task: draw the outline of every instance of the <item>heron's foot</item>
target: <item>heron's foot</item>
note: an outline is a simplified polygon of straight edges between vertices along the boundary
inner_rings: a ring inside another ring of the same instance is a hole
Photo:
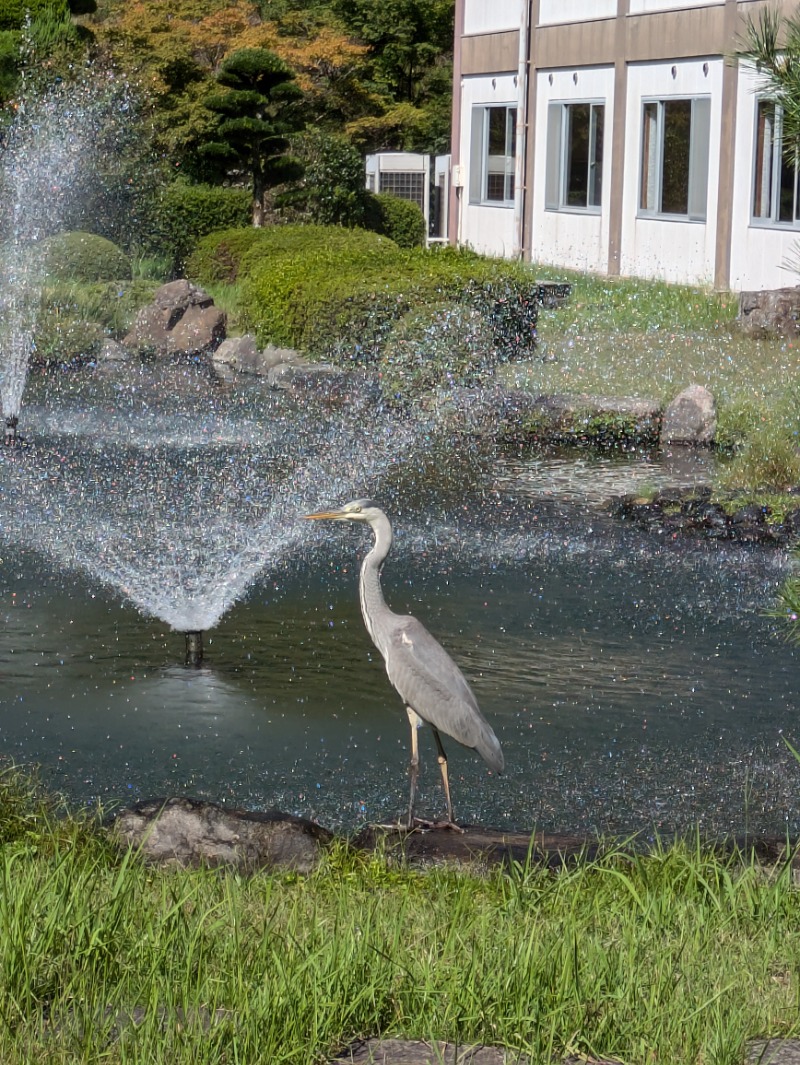
[[[454,831],[458,833],[463,833],[464,829],[451,820],[433,821],[415,817],[410,825],[405,826],[407,831],[421,831],[425,832],[435,830],[440,830],[444,829]]]

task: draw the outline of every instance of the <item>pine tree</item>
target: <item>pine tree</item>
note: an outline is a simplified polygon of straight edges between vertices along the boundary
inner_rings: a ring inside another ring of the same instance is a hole
[[[289,67],[273,53],[264,49],[242,49],[231,54],[223,62],[216,77],[217,84],[224,90],[207,97],[205,104],[219,119],[214,139],[204,144],[201,150],[204,157],[226,175],[246,175],[251,183],[253,202],[253,226],[263,225],[265,194],[269,188],[299,178],[302,173],[302,165],[288,154],[289,134],[300,128],[302,121],[296,105],[302,94]]]

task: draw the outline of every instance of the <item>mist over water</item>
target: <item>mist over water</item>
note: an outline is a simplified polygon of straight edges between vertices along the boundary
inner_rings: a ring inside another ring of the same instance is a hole
[[[132,107],[125,85],[117,83],[112,75],[88,71],[80,81],[68,84],[58,81],[43,93],[27,86],[24,77],[16,114],[0,146],[0,190],[3,206],[0,217],[0,403],[4,419],[19,416],[28,373],[45,274],[44,240],[60,231],[76,199],[84,193],[87,176],[99,184],[98,152],[114,135],[115,128],[129,120]]]

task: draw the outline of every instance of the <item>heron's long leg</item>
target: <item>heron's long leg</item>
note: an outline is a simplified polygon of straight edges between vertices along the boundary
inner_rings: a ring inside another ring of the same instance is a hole
[[[447,808],[447,814],[449,823],[454,824],[453,812],[450,793],[447,759],[439,733],[436,728],[432,728],[434,737],[438,751],[438,761],[441,773],[443,786]]]
[[[410,783],[410,792],[407,827],[410,831],[414,826],[414,810],[419,769],[418,730],[423,721],[410,706],[405,706],[411,730],[411,757],[409,769]]]

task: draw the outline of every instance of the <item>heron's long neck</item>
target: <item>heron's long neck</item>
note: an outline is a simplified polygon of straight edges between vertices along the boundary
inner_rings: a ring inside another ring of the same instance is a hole
[[[366,627],[376,646],[384,653],[384,649],[381,642],[381,633],[383,629],[379,623],[380,619],[391,616],[392,612],[385,601],[381,586],[380,577],[383,564],[391,548],[393,539],[391,526],[384,514],[370,523],[375,537],[374,545],[364,559],[361,567],[359,587],[361,608]]]

